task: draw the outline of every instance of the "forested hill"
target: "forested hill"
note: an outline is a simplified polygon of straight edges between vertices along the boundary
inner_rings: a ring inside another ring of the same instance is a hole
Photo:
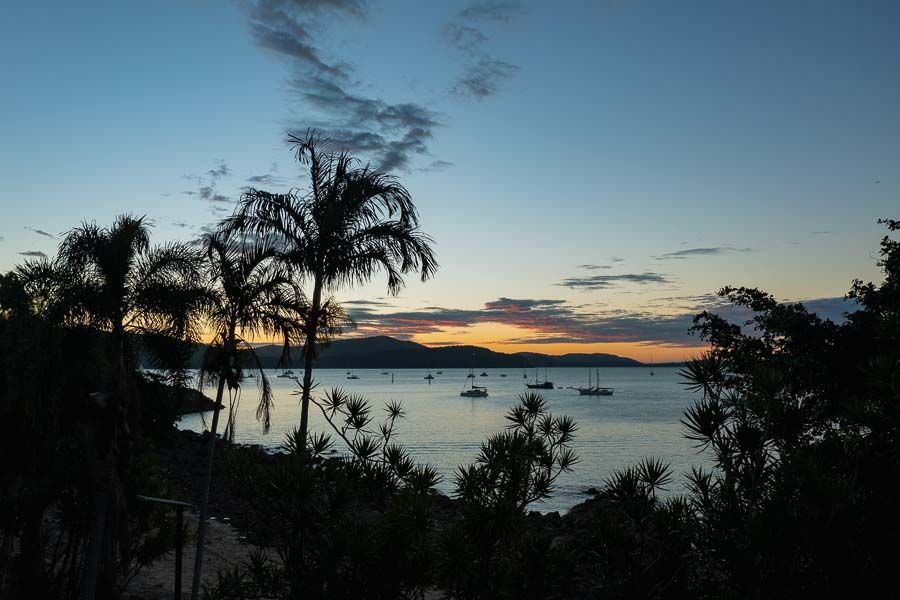
[[[497,352],[477,346],[459,346],[429,347],[413,342],[384,336],[338,340],[323,350],[316,364],[317,368],[366,368],[389,369],[412,368],[529,368],[590,367],[623,367],[644,366],[635,360],[610,354],[567,354],[558,356],[527,352],[509,354]],[[257,347],[257,352],[265,368],[276,368],[281,348],[275,344]],[[294,351],[290,367],[300,366],[300,351]],[[194,359],[194,367],[199,365],[202,349],[198,349]]]

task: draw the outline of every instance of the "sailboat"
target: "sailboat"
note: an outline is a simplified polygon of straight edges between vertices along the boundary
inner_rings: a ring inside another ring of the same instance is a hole
[[[351,371],[347,371],[348,376],[347,377],[348,380],[353,379],[361,379],[356,375],[352,374],[352,372]]]
[[[539,370],[535,369],[535,375],[534,382],[526,383],[526,387],[530,389],[554,389],[554,384],[547,379],[547,371],[545,368],[545,376],[544,381],[539,381],[538,376],[538,371]]]
[[[461,397],[469,397],[473,398],[478,397],[488,397],[487,386],[479,386],[474,384],[474,374],[470,368],[470,373],[466,379],[466,384],[472,384],[467,390],[465,386],[463,390],[460,394]]]
[[[650,355],[650,376],[654,376],[653,365],[653,361],[652,352]]]
[[[577,388],[580,395],[593,396],[597,396],[604,395],[602,396],[613,395],[613,388],[599,387],[599,369],[597,369],[596,383],[591,383],[591,372],[589,368],[589,382],[587,387],[581,387]]]

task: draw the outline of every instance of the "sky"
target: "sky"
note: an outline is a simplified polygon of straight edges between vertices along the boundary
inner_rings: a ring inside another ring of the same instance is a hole
[[[87,219],[107,224],[120,212],[148,215],[157,241],[192,239],[230,212],[247,186],[276,191],[305,186],[302,168],[293,161],[285,136],[315,128],[374,167],[395,174],[413,195],[424,230],[435,239],[440,269],[424,284],[411,275],[399,296],[388,296],[384,279],[336,292],[358,323],[357,335],[387,334],[434,345],[472,343],[507,352],[606,352],[659,362],[687,358],[702,350],[702,342],[687,333],[693,315],[708,308],[728,312],[714,293],[725,284],[759,287],[786,301],[803,301],[825,316],[839,318],[851,279],[877,280],[878,217],[900,217],[900,2],[785,2],[596,0],[555,2],[300,0],[93,2],[7,3],[0,24],[0,272],[29,258],[53,254],[61,234]]]

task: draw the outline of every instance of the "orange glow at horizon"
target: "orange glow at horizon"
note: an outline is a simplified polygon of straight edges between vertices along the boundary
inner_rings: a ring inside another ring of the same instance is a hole
[[[642,342],[604,342],[600,343],[556,342],[540,343],[527,340],[538,337],[540,333],[536,331],[503,324],[483,323],[472,327],[456,327],[443,329],[439,332],[414,335],[411,340],[428,346],[463,345],[474,345],[505,353],[533,352],[551,355],[560,355],[570,353],[607,353],[634,359],[643,362],[651,362],[658,363],[683,361],[699,355],[706,350],[706,346],[700,344],[690,347]]]
[[[432,333],[416,334],[407,339],[428,346],[473,345],[504,353],[531,352],[552,355],[559,355],[571,353],[605,353],[630,358],[647,363],[680,362],[699,355],[708,348],[700,343],[695,346],[676,346],[643,342],[610,342],[596,343],[562,342],[541,343],[527,340],[538,338],[541,334],[537,331],[499,323],[480,323],[469,327],[448,327]],[[401,337],[404,332],[374,332],[365,330],[338,337],[344,339],[382,335]],[[281,340],[249,339],[250,343],[272,343],[281,344]],[[206,344],[212,340],[212,334],[202,336]]]

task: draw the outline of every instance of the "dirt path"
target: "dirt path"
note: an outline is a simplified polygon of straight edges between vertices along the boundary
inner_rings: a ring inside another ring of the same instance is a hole
[[[230,567],[245,561],[251,547],[243,543],[238,532],[227,523],[211,520],[207,530],[206,549],[204,555],[203,581],[209,583],[215,581],[218,570]],[[143,569],[131,581],[125,592],[125,598],[145,600],[172,600],[174,591],[175,556],[172,550],[150,566]],[[194,540],[187,540],[184,549],[182,585],[182,598],[189,598],[193,579],[195,549]],[[185,515],[191,532],[196,532],[197,516]]]

